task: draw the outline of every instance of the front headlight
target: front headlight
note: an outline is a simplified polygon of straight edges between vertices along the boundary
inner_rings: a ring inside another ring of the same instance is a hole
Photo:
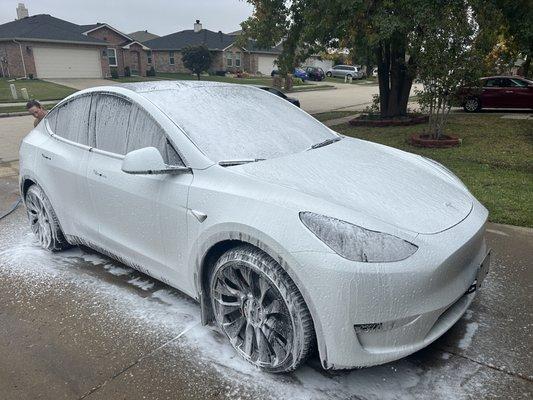
[[[341,256],[352,261],[369,262],[389,262],[400,261],[409,257],[417,251],[418,247],[410,242],[389,234],[369,230],[338,219],[317,214],[310,212],[300,212],[300,218],[303,224],[321,240],[334,251]]]

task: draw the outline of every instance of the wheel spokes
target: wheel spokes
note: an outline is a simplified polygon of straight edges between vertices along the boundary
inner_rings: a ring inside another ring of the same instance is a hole
[[[212,289],[213,309],[218,322],[235,349],[251,362],[261,367],[275,367],[284,362],[291,353],[293,330],[290,314],[280,292],[267,276],[242,262],[234,262],[222,267],[214,278]]]

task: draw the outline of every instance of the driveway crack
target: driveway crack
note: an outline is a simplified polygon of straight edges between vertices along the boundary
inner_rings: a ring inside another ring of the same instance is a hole
[[[468,356],[455,352],[448,348],[441,348],[440,350],[470,361],[475,363],[481,366],[489,368],[506,374],[517,378],[525,380],[529,382],[533,382],[533,376],[527,376],[518,372],[508,370],[504,368],[498,367],[494,365],[479,361]]]
[[[115,379],[120,376],[127,371],[138,364],[145,359],[150,357],[157,352],[171,343],[177,340],[182,336],[200,324],[201,323],[197,322],[186,329],[176,336],[162,344],[148,353],[142,356],[119,371],[115,374],[98,385],[94,387],[77,399],[82,400],[90,396],[102,388],[107,384]]]

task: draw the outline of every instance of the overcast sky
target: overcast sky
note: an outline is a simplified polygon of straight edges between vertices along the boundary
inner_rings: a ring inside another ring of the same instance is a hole
[[[221,30],[226,33],[240,29],[240,23],[252,14],[252,7],[243,0],[176,0],[172,1],[156,0],[91,0],[87,1],[75,0],[0,0],[0,24],[16,19],[16,8],[19,2],[23,2],[29,10],[29,15],[46,14],[78,24],[90,24],[98,22],[104,22],[125,33],[146,29],[151,32],[160,35],[164,35],[186,29],[192,29],[195,20],[200,19],[204,28],[216,31]]]

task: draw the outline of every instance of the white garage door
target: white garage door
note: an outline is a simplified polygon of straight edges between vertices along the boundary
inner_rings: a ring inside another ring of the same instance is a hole
[[[278,58],[276,56],[266,55],[258,55],[258,72],[259,72],[265,75],[270,75],[273,69],[277,69],[277,67],[278,66],[274,65],[274,61]]]
[[[37,76],[39,78],[102,78],[102,73],[100,59],[99,50],[43,47],[34,47],[33,50]]]

